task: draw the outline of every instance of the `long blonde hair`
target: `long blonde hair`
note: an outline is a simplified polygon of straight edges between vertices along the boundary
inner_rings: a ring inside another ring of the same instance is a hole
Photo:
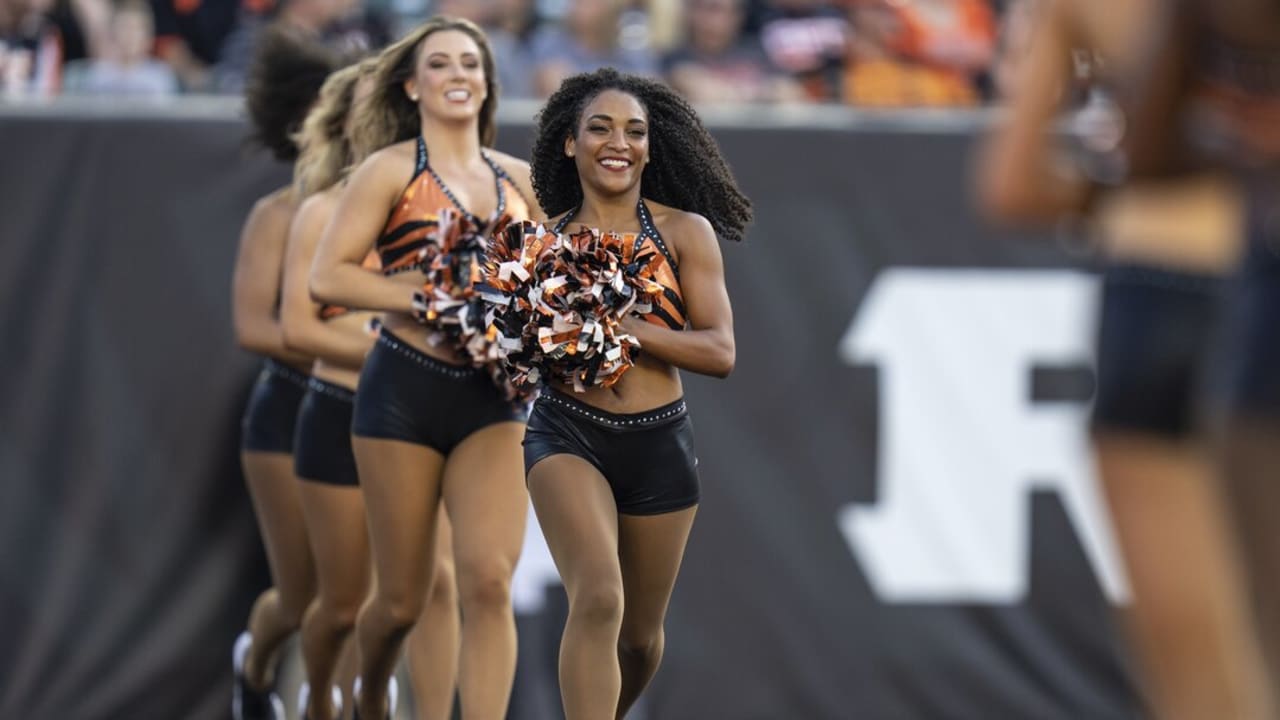
[[[300,198],[320,192],[340,181],[354,160],[350,139],[345,134],[346,121],[353,110],[356,87],[361,79],[370,75],[376,66],[376,59],[369,58],[333,72],[325,81],[315,106],[307,116],[297,137],[301,153],[295,165],[295,184]]]
[[[424,40],[433,33],[449,30],[460,31],[470,36],[480,50],[487,94],[479,113],[478,133],[482,146],[492,147],[496,137],[496,108],[499,95],[493,54],[484,32],[469,20],[437,15],[416,28],[400,40],[386,48],[379,56],[373,73],[374,91],[358,111],[352,141],[357,163],[380,148],[416,137],[422,132],[418,105],[405,94],[404,83],[414,77],[420,48]]]

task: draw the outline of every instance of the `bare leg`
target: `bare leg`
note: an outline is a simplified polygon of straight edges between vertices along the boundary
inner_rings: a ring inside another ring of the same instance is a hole
[[[529,488],[537,516],[569,597],[569,612],[560,648],[559,675],[566,720],[599,720],[614,717],[618,707],[622,676],[618,662],[618,645],[624,610],[622,573],[618,553],[619,528],[616,504],[605,478],[591,465],[576,456],[556,455],[539,461],[529,472]]]
[[[317,598],[306,615],[302,629],[302,648],[311,690],[309,708],[299,708],[309,720],[331,720],[334,716],[329,689],[334,684],[335,672],[345,642],[354,626],[357,614],[368,593],[370,568],[364,503],[361,488],[331,485],[303,480],[300,484],[302,500],[315,557],[319,589]]]
[[[462,638],[459,668],[460,702],[463,720],[502,720],[506,715],[516,666],[517,638],[511,599],[511,579],[522,547],[529,500],[524,486],[521,441],[524,431],[524,423],[506,422],[485,427],[469,436],[448,456],[444,476],[445,502],[454,524],[454,552],[457,565],[457,583],[462,615]]]
[[[253,641],[245,660],[245,677],[251,688],[264,689],[273,679],[276,656],[281,645],[300,625],[304,614],[315,595],[316,582],[291,455],[282,453],[243,452],[242,457],[244,472],[263,541],[274,585],[258,597],[249,616],[248,627]]]
[[[370,720],[380,719],[386,716],[386,689],[400,655],[403,639],[421,614],[434,564],[434,546],[443,460],[439,453],[423,446],[392,440],[357,437],[352,438],[364,495],[375,572],[375,591],[358,616],[356,631],[360,657],[362,689],[358,702],[361,717]]]
[[[446,512],[442,509],[439,514],[436,547],[435,569],[428,598],[418,622],[408,636],[407,654],[413,694],[418,720],[446,720],[451,717],[457,678],[460,626],[451,526]]]
[[[1275,523],[1275,514],[1280,502],[1280,422],[1237,418],[1229,422],[1221,449],[1228,498],[1238,530],[1261,641],[1268,661],[1268,675],[1270,688],[1280,689],[1280,532]]]
[[[335,672],[334,682],[341,689],[343,700],[343,716],[349,718],[353,715],[350,709],[354,707],[354,699],[352,695],[353,683],[358,674],[359,668],[359,659],[354,633],[349,633],[342,646]]]
[[[621,672],[621,689],[616,718],[623,718],[652,678],[660,663],[664,648],[664,619],[696,513],[696,506],[675,512],[649,516],[621,515],[618,520],[620,557],[625,599],[625,608],[617,650]]]
[[[1202,720],[1206,718],[1265,718],[1271,715],[1260,673],[1261,661],[1243,595],[1235,548],[1227,529],[1215,476],[1203,453],[1186,445],[1135,434],[1106,433],[1095,438],[1098,463],[1133,586],[1134,606],[1130,619],[1131,634],[1145,671],[1158,716],[1164,720]]]

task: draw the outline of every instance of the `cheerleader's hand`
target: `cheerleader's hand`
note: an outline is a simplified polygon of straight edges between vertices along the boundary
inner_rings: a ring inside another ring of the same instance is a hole
[[[634,337],[639,345],[643,346],[644,340],[653,326],[650,322],[646,321],[642,315],[635,313],[630,313],[619,320],[619,328],[625,333]]]

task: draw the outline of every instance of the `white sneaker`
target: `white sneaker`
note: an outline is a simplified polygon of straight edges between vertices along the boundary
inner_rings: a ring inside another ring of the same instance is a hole
[[[385,720],[392,720],[395,716],[397,707],[398,695],[398,683],[393,675],[389,680],[387,691],[387,714]],[[352,694],[353,698],[353,720],[360,720],[358,699],[361,692],[361,679],[358,675],[354,681]]]
[[[252,636],[245,630],[237,639],[233,649],[233,683],[232,716],[235,720],[287,720],[284,705],[277,693],[271,688],[264,690],[256,690],[249,686],[244,675],[244,663],[252,643]]]
[[[300,687],[298,700],[297,711],[298,715],[301,720],[307,720],[309,707],[310,693],[309,683],[304,682]],[[336,718],[340,718],[343,710],[342,695],[338,687],[331,685],[331,701],[333,709],[332,716]]]

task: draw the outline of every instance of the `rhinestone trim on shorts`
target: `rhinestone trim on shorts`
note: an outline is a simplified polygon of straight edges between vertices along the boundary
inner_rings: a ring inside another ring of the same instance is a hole
[[[391,337],[385,331],[379,335],[377,342],[384,345],[426,369],[453,379],[466,379],[471,378],[482,372],[482,368],[462,367],[453,366],[426,355],[417,349],[401,342]]]
[[[310,376],[278,361],[271,358],[266,358],[264,364],[264,369],[276,376],[297,386],[305,389],[309,382]]]
[[[595,422],[613,427],[642,427],[680,416],[687,412],[687,407],[683,398],[670,406],[648,413],[617,415],[598,410],[588,405],[567,400],[552,393],[543,393],[537,400],[551,403]]]
[[[309,390],[331,397],[346,403],[353,403],[355,395],[354,392],[338,385],[312,377],[307,384]]]

